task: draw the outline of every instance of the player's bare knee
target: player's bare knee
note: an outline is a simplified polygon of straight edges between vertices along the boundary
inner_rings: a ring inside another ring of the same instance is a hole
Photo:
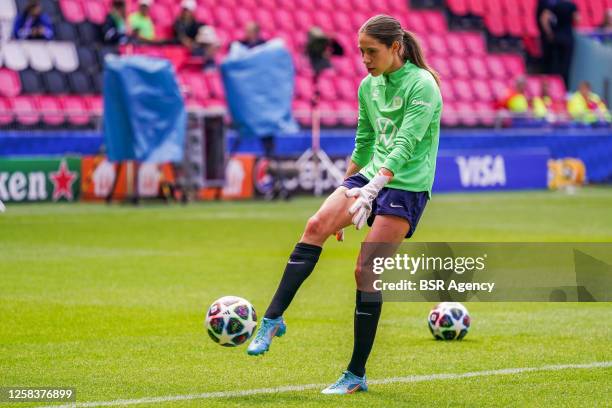
[[[314,237],[320,237],[325,235],[325,230],[323,221],[319,215],[316,214],[310,218],[307,222],[304,233],[305,236]]]

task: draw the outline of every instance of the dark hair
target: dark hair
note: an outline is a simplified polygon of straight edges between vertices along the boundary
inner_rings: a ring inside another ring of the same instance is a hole
[[[409,31],[404,30],[398,20],[390,16],[381,14],[372,17],[366,21],[358,32],[364,33],[374,38],[388,47],[391,47],[395,41],[398,41],[401,47],[401,58],[405,61],[409,61],[418,67],[426,70],[430,72],[438,85],[441,83],[437,72],[428,66],[421,47],[415,35]]]

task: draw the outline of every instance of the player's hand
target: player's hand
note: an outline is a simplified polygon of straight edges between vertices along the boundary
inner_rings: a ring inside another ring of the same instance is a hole
[[[352,197],[356,199],[353,205],[349,208],[349,212],[352,216],[352,222],[358,230],[364,226],[372,210],[372,203],[380,191],[390,180],[391,176],[378,173],[367,185],[360,188],[353,188],[345,192],[346,197]]]

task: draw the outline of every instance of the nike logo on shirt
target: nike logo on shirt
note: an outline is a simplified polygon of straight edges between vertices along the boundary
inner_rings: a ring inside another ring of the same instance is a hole
[[[395,208],[403,208],[403,206],[401,205],[397,205],[393,203],[390,203],[390,207]]]

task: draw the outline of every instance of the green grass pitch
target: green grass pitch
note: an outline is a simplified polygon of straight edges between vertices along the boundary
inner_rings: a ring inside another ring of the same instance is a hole
[[[202,328],[205,311],[214,298],[231,294],[249,298],[261,316],[274,291],[287,258],[306,221],[323,199],[318,198],[302,198],[289,202],[200,203],[187,206],[150,204],[138,208],[92,204],[11,205],[0,217],[0,336],[1,386],[76,386],[79,402],[158,397],[334,382],[346,365],[352,349],[352,316],[354,304],[353,267],[363,232],[348,231],[344,244],[329,240],[315,272],[303,286],[286,315],[288,335],[273,342],[270,352],[259,358],[247,356],[245,346],[228,350],[213,343]],[[377,340],[367,369],[370,380],[409,376],[612,361],[612,306],[608,303],[467,303],[474,323],[464,342],[434,342],[425,326],[430,303],[385,303]],[[369,392],[347,397],[322,396],[318,388],[289,392],[150,403],[135,406],[197,407],[202,406],[365,406],[535,406],[611,406],[612,368],[575,369],[373,385]],[[512,241],[517,242],[612,241],[612,188],[586,188],[574,195],[546,192],[435,195],[424,214],[414,239],[422,241]],[[19,403],[19,407],[41,404]]]

